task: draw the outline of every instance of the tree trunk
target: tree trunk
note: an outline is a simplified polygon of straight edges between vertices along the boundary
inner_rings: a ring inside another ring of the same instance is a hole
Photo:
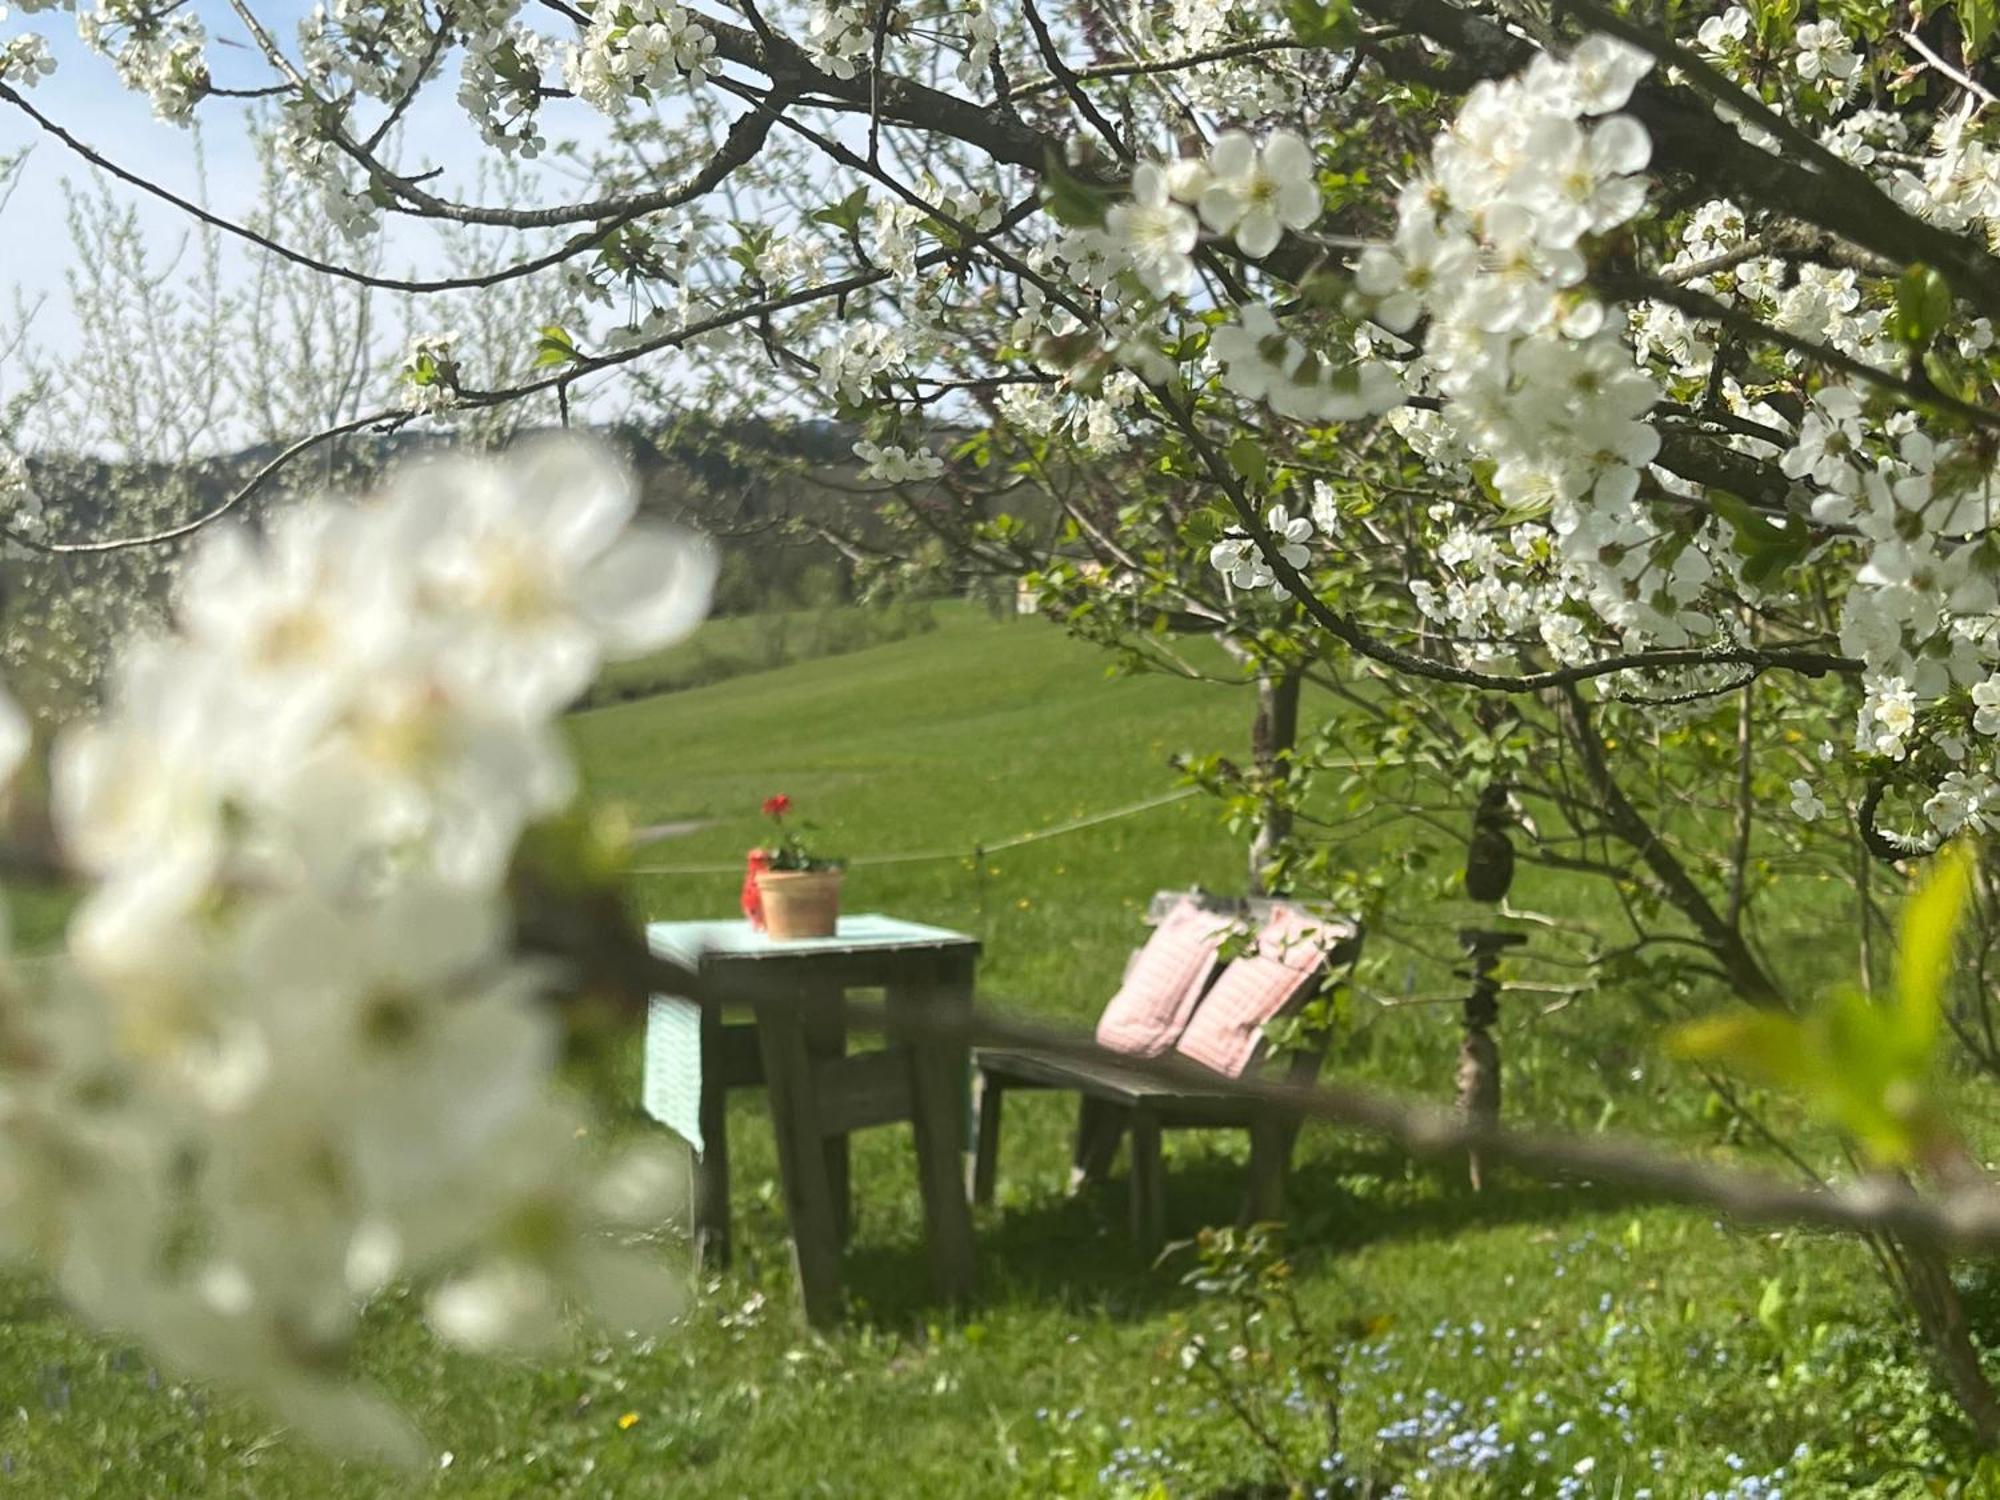
[[[1257,680],[1258,706],[1252,732],[1252,761],[1259,785],[1264,788],[1262,818],[1249,852],[1248,889],[1252,895],[1269,895],[1270,866],[1293,829],[1293,815],[1280,792],[1290,773],[1292,755],[1296,747],[1302,675],[1299,668],[1286,668],[1276,675],[1261,670]]]
[[[1985,1374],[1976,1349],[1970,1339],[1964,1307],[1951,1278],[1946,1258],[1933,1248],[1900,1242],[1895,1245],[1901,1265],[1905,1293],[1923,1328],[1948,1388],[1975,1432],[1982,1449],[2000,1449],[2000,1401]]]

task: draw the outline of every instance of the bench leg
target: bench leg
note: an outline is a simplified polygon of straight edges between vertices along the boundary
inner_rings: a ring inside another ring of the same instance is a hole
[[[1262,1114],[1250,1124],[1250,1163],[1242,1216],[1245,1223],[1276,1221],[1284,1216],[1286,1183],[1291,1152],[1297,1133],[1297,1121],[1279,1114]]]
[[[977,1205],[989,1205],[994,1199],[997,1176],[997,1161],[1002,1124],[1002,1111],[1005,1086],[1000,1078],[976,1068],[973,1080],[973,1110],[975,1118],[975,1142],[969,1168],[968,1188],[972,1202]]]
[[[1156,1254],[1164,1238],[1165,1204],[1161,1132],[1157,1115],[1149,1108],[1139,1107],[1131,1111],[1129,1124],[1131,1139],[1130,1211],[1132,1235],[1139,1248],[1149,1256]]]
[[[1069,1190],[1073,1195],[1087,1184],[1101,1183],[1107,1177],[1126,1125],[1127,1108],[1083,1093],[1080,1098],[1076,1140]]]

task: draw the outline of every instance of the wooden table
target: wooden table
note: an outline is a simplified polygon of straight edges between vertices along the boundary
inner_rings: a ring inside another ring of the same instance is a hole
[[[879,1049],[849,1054],[840,1000],[851,989],[881,988],[890,1015],[962,1013],[970,1008],[979,942],[967,935],[874,914],[844,915],[830,938],[774,941],[742,920],[650,924],[647,933],[653,953],[699,970],[705,1002],[656,995],[650,1007],[646,1052],[646,1108],[695,1145],[694,1226],[698,1250],[706,1261],[727,1260],[730,1232],[726,1099],[729,1089],[761,1085],[767,1088],[804,1312],[816,1324],[838,1316],[842,1250],[851,1222],[848,1135],[855,1130],[905,1120],[912,1123],[931,1263],[940,1296],[957,1301],[973,1288],[974,1250],[965,1183],[969,1049],[963,1041],[892,1037]]]

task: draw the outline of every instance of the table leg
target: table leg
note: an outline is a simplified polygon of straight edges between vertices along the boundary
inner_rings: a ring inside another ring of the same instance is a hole
[[[731,1254],[730,1191],[727,1128],[727,1079],[721,1044],[722,1022],[718,1008],[703,1006],[699,1028],[701,1055],[701,1095],[699,1103],[699,1122],[704,1147],[695,1164],[693,1220],[697,1261],[710,1269],[727,1265]]]
[[[964,1017],[971,1008],[974,970],[970,957],[941,960],[932,984],[903,982],[888,989],[887,1002],[892,1028],[903,1018],[914,1028],[903,1032],[894,1044],[906,1052],[910,1064],[912,1119],[930,1257],[939,1294],[952,1302],[970,1294],[974,1281],[974,1245],[964,1163],[967,1140],[970,1047],[965,1037],[942,1038],[914,1027]]]
[[[828,1187],[811,1059],[798,995],[783,994],[757,1002],[758,1031],[803,1308],[807,1320],[818,1327],[836,1320],[840,1309],[841,1277],[839,1238]]]
[[[842,1059],[846,1054],[846,1028],[842,1005],[844,993],[838,986],[816,987],[804,997],[802,1008],[805,1021],[805,1036],[808,1055],[815,1064]],[[850,1137],[844,1133],[824,1137],[820,1148],[838,1241],[845,1245],[851,1236],[852,1222],[851,1164]]]

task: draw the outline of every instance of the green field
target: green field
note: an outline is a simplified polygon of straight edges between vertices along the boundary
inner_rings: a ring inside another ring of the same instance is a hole
[[[1214,1309],[1131,1249],[1123,1230],[1122,1175],[1104,1195],[1063,1196],[1069,1109],[1054,1097],[1012,1102],[999,1201],[977,1220],[984,1292],[962,1315],[930,1303],[908,1139],[895,1128],[859,1139],[850,1318],[827,1338],[796,1326],[769,1133],[747,1097],[735,1113],[737,1264],[700,1288],[682,1327],[646,1341],[580,1328],[570,1358],[544,1366],[471,1360],[440,1351],[405,1300],[382,1306],[366,1348],[370,1372],[409,1409],[438,1448],[438,1469],[417,1478],[332,1463],[275,1430],[243,1401],[182,1386],[134,1351],[80,1333],[32,1282],[6,1284],[9,1337],[0,1373],[0,1497],[525,1497],[1258,1495],[1277,1466],[1270,1452],[1175,1355]],[[1353,1133],[1312,1127],[1301,1140],[1291,1233],[1302,1301],[1322,1344],[1346,1365],[1345,1454],[1385,1495],[1658,1497],[1942,1494],[1969,1469],[1963,1438],[1856,1247],[1820,1236],[1742,1228],[1591,1187],[1504,1179],[1474,1198],[1457,1170],[1414,1166]],[[762,797],[787,792],[827,847],[856,856],[845,904],[963,928],[984,940],[983,1002],[1088,1022],[1114,986],[1148,895],[1163,885],[1240,886],[1242,848],[1200,797],[1002,851],[996,842],[1172,792],[1179,750],[1242,752],[1252,705],[1239,687],[1105,674],[1105,656],[1034,620],[995,622],[947,609],[934,633],[574,716],[572,732],[594,789],[628,803],[634,825],[706,824],[641,850],[640,902],[656,918],[729,914]],[[1589,1128],[1605,1123],[1722,1150],[1723,1121],[1660,1054],[1628,997],[1604,993],[1565,1007],[1510,1009],[1503,1028],[1510,1114]],[[1338,1052],[1342,1072],[1445,1097],[1457,1048],[1450,1007],[1363,1007]],[[1169,1229],[1178,1236],[1233,1216],[1242,1144],[1203,1137],[1170,1142]],[[1286,1404],[1289,1372],[1271,1368],[1271,1443],[1312,1455],[1318,1429]],[[610,1110],[614,1129],[638,1129],[636,1050]],[[1516,899],[1543,907],[1588,897],[1526,879]],[[1397,859],[1393,823],[1355,858]],[[867,857],[944,851],[896,864]]]

